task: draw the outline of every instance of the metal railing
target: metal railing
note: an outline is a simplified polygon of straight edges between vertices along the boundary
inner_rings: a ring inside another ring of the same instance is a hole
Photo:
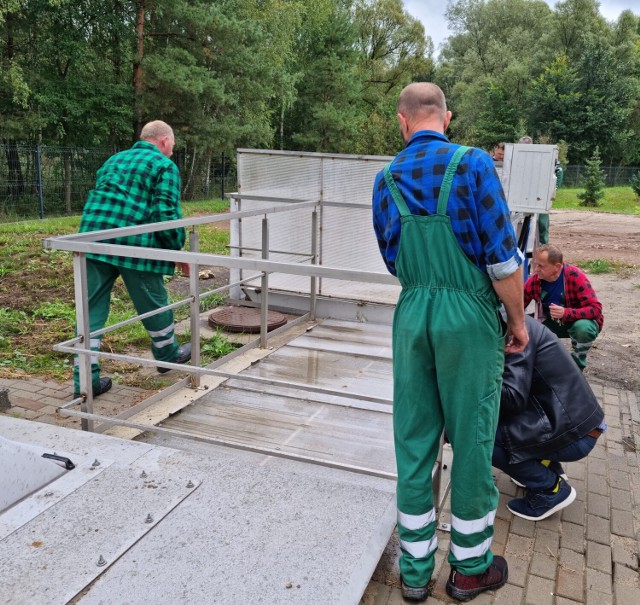
[[[397,279],[389,274],[323,266],[318,264],[318,215],[322,202],[297,200],[280,206],[184,219],[147,225],[68,235],[45,239],[42,245],[48,249],[65,250],[74,253],[74,274],[77,333],[75,337],[54,346],[56,351],[78,355],[81,396],[60,407],[60,413],[81,418],[83,430],[102,431],[116,424],[145,431],[168,432],[174,435],[281,457],[299,460],[387,478],[395,476],[380,470],[359,468],[268,448],[257,448],[243,444],[206,437],[198,437],[179,431],[130,421],[126,418],[94,415],[91,374],[91,356],[130,362],[148,366],[175,369],[189,373],[189,377],[173,386],[173,391],[188,385],[198,387],[202,375],[230,378],[238,378],[237,374],[218,369],[220,365],[254,347],[266,347],[269,339],[295,324],[316,319],[317,279],[324,278],[380,284],[398,285]],[[97,331],[90,332],[86,257],[87,253],[150,259],[160,259],[190,265],[189,297],[151,312],[135,316]],[[199,309],[203,299],[242,284],[241,282],[228,284],[204,293],[199,292],[198,265],[216,266],[257,272],[242,283],[260,281],[261,324],[259,337],[222,359],[206,367],[201,367]],[[189,305],[192,353],[192,365],[184,365],[89,349],[91,339],[152,315],[185,305]],[[199,252],[197,227],[226,221],[262,216],[262,258],[246,258]],[[311,250],[303,253],[301,262],[282,262],[269,260],[269,217],[275,214],[308,209],[311,213]],[[278,273],[309,277],[310,284],[309,311],[280,329],[268,332],[267,315],[269,308],[269,276]],[[106,239],[182,227],[189,230],[190,251],[178,251],[127,246],[104,243]],[[356,407],[391,413],[390,399],[288,381],[281,381],[264,377],[243,375],[242,380],[332,395],[357,401]],[[94,426],[96,421],[103,422],[99,427]],[[79,405],[80,411],[70,409]],[[348,407],[355,407],[352,400]]]

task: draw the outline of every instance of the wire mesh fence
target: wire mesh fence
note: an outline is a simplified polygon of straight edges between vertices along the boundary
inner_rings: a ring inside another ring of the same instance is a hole
[[[102,149],[70,148],[46,146],[23,146],[15,144],[0,145],[0,222],[7,222],[28,219],[80,214],[89,191],[94,187],[97,169],[118,149]],[[236,190],[235,158],[229,158],[221,154],[201,154],[194,151],[176,150],[173,158],[180,170],[182,179],[182,200],[204,200],[224,197],[225,191]]]
[[[605,186],[609,187],[624,186],[629,186],[631,178],[634,174],[640,174],[640,167],[618,166],[601,166],[601,170],[604,174]],[[569,165],[564,167],[564,177],[562,187],[569,188],[575,188],[582,187],[587,174],[587,167],[580,165]]]

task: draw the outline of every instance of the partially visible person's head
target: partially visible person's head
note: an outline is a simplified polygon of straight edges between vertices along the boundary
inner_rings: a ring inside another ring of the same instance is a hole
[[[533,144],[533,141],[531,137],[527,135],[520,137],[519,142],[521,144]]]
[[[147,123],[143,128],[140,135],[140,140],[151,143],[157,146],[161,153],[167,157],[172,157],[175,141],[173,131],[171,127],[166,123],[158,120]]]
[[[561,250],[556,246],[552,244],[546,244],[536,248],[534,263],[534,271],[537,276],[544,281],[553,282],[559,277],[563,264],[563,255]]]
[[[501,143],[496,144],[493,150],[493,159],[496,161],[502,161],[504,160],[505,148],[505,143],[503,142],[499,142]]]
[[[406,142],[416,132],[420,130],[433,130],[444,133],[448,127],[451,117],[451,112],[447,111],[446,100],[443,92],[436,84],[425,82],[415,82],[405,87],[399,95],[397,107],[397,113],[403,138]]]

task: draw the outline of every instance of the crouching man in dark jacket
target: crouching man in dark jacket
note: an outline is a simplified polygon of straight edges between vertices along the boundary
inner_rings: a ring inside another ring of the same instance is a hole
[[[500,415],[493,456],[493,465],[511,476],[514,481],[526,488],[525,497],[511,500],[508,505],[509,510],[516,515],[534,521],[543,519],[572,503],[576,496],[575,489],[569,485],[560,463],[579,460],[589,455],[601,433],[605,431],[604,414],[594,394],[567,350],[553,333],[533,318],[526,317],[530,345],[522,352],[506,356],[501,397]]]

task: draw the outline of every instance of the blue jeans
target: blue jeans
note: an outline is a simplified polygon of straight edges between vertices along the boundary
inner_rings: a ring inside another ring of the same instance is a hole
[[[504,447],[504,443],[500,430],[498,430],[493,451],[492,465],[501,470],[517,481],[525,485],[527,489],[536,490],[545,490],[553,488],[557,481],[557,474],[541,463],[542,459],[558,462],[571,462],[585,458],[595,446],[597,439],[588,435],[558,450],[541,454],[539,459],[532,459],[513,464],[509,464],[509,453]]]

